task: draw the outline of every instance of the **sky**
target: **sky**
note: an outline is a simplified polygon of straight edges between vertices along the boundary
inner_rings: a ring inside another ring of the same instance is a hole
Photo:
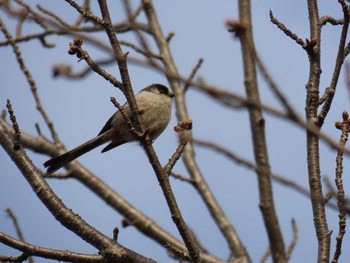
[[[226,31],[225,20],[238,18],[238,1],[164,1],[158,0],[154,2],[164,33],[175,32],[170,47],[177,66],[182,75],[188,76],[200,57],[205,61],[197,74],[205,81],[231,91],[244,95],[242,60],[239,41]],[[28,68],[35,79],[41,100],[66,147],[70,149],[95,136],[115,110],[109,99],[114,95],[120,102],[124,102],[122,94],[98,75],[92,74],[81,80],[69,80],[52,77],[52,66],[61,63],[70,64],[75,71],[86,67],[85,63],[67,54],[70,37],[50,36],[47,40],[56,44],[55,48],[45,50],[37,40],[19,45]],[[254,36],[257,50],[274,79],[300,115],[304,116],[305,88],[309,72],[308,58],[304,50],[270,22],[269,11],[302,39],[310,38],[306,1],[297,0],[293,1],[262,0],[252,2]],[[258,262],[268,246],[268,241],[259,207],[259,197],[256,174],[206,149],[196,147],[196,158],[207,182],[237,231],[254,262]],[[37,245],[85,253],[96,253],[95,249],[71,233],[58,223],[40,202],[4,150],[0,148],[0,231],[16,237],[14,226],[4,210],[10,207],[16,215],[28,242]],[[98,148],[78,160],[144,213],[179,238],[155,176],[143,151],[136,143],[122,146],[103,155]],[[174,262],[158,244],[145,237],[132,227],[121,229],[121,216],[77,181],[49,179],[49,184],[66,205],[106,235],[111,236],[115,226],[120,227],[119,242],[123,245],[160,262]],[[228,148],[249,160],[254,160],[247,111],[229,109],[212,101],[197,91],[190,89],[187,94],[189,115],[193,122],[193,135],[197,138],[213,141]],[[272,171],[278,173],[308,187],[305,138],[305,130],[265,113],[268,150]],[[295,218],[299,231],[298,240],[290,262],[315,262],[317,258],[317,244],[313,222],[310,200],[287,187],[273,182],[273,188],[276,208],[286,246],[292,238],[291,219]],[[37,111],[28,86],[11,49],[0,47],[0,108],[5,109],[6,99],[10,99],[21,129],[36,136],[35,122],[39,124],[44,134],[50,136],[43,120]],[[228,258],[229,252],[226,244],[197,193],[190,185],[172,178],[171,182],[181,210],[186,221],[209,251],[222,259]],[[322,64],[321,92],[330,84],[341,28],[327,25],[323,28],[321,48]],[[337,141],[341,133],[334,128],[334,122],[341,119],[341,111],[349,110],[349,97],[342,72],[334,102],[324,125],[324,131]],[[177,147],[177,139],[172,128],[177,122],[174,109],[168,129],[153,143],[162,164],[166,164]],[[164,77],[149,68],[130,65],[130,76],[136,92],[151,83],[167,83]],[[39,4],[69,21],[75,21],[76,12],[64,1],[33,1],[28,1],[32,7]],[[333,182],[334,178],[336,152],[321,142],[321,173]],[[319,1],[320,16],[328,15],[341,18],[341,8],[337,1]],[[261,98],[264,103],[279,107],[279,104],[260,76],[259,85]],[[333,255],[335,239],[338,229],[338,216],[335,210],[326,209],[329,228],[333,230],[331,250]],[[109,2],[113,22],[122,20],[124,11],[118,1]],[[85,47],[93,59],[109,57],[105,53],[86,43]],[[15,20],[0,12],[0,17],[14,35],[16,25]],[[349,158],[344,158],[344,182],[346,195],[349,188]],[[39,168],[49,157],[26,151]],[[41,32],[37,25],[31,24],[23,28],[24,33]],[[188,175],[180,159],[174,168],[175,172]],[[0,254],[19,255],[14,251],[0,244]],[[350,262],[350,251],[344,249],[339,262]],[[118,77],[117,68],[113,65],[105,68]],[[350,238],[345,235],[343,247],[350,247]],[[133,39],[131,35],[120,35],[121,39]],[[123,51],[130,51],[130,57],[135,52],[126,46]],[[36,258],[36,262],[51,262],[45,259]],[[100,34],[101,41],[106,41],[106,35]],[[139,1],[132,1],[134,8]],[[0,42],[5,39],[0,33]]]

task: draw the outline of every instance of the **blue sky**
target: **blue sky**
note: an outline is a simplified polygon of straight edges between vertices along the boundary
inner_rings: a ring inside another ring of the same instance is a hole
[[[244,95],[242,66],[239,42],[226,31],[224,20],[238,17],[237,1],[154,1],[164,33],[175,32],[170,46],[178,68],[182,75],[188,76],[200,57],[205,61],[197,74],[208,82]],[[38,40],[20,45],[23,56],[36,82],[42,102],[67,148],[72,148],[96,135],[115,109],[108,99],[113,96],[123,103],[122,94],[96,74],[91,74],[80,82],[52,77],[51,66],[58,63],[67,63],[77,70],[86,67],[84,62],[77,63],[77,58],[67,55],[69,37],[50,36],[48,40],[56,44],[55,49],[43,49]],[[253,1],[253,27],[256,47],[273,77],[299,113],[304,116],[305,90],[309,69],[307,56],[304,50],[281,32],[269,19],[269,9],[273,11],[275,16],[302,39],[309,38],[309,31],[306,1],[264,1]],[[243,168],[212,152],[198,147],[196,157],[206,179],[241,238],[254,262],[258,262],[268,246],[267,238],[259,208],[257,181],[253,172]],[[156,179],[142,149],[135,144],[129,144],[104,154],[97,149],[78,159],[135,206],[177,237],[178,233],[172,221]],[[30,243],[53,248],[92,253],[97,251],[76,237],[58,223],[39,201],[4,150],[0,150],[1,181],[0,186],[0,231],[15,236],[14,227],[4,211],[9,206],[17,215],[26,239]],[[189,114],[194,123],[193,136],[217,142],[248,159],[253,160],[252,146],[247,112],[243,110],[233,111],[215,103],[197,91],[189,90],[187,96]],[[288,123],[265,114],[269,156],[273,171],[307,186],[305,131]],[[286,245],[290,242],[292,235],[290,220],[294,218],[298,224],[299,238],[290,262],[315,262],[318,253],[310,201],[293,190],[273,183],[277,211]],[[0,96],[1,109],[5,107],[6,99],[11,99],[20,127],[31,134],[36,134],[35,123],[39,123],[45,135],[50,136],[41,117],[36,110],[29,88],[10,48],[0,48],[0,77],[2,81]],[[120,226],[121,216],[75,180],[49,180],[50,185],[65,204],[106,235],[112,236],[113,227]],[[228,247],[195,190],[191,186],[177,180],[171,180],[184,218],[210,252],[225,260],[229,256]],[[160,262],[171,262],[163,249],[133,228],[121,229],[118,240],[121,244]],[[323,28],[322,41],[322,68],[321,91],[330,84],[341,28],[328,25]],[[324,131],[338,141],[340,131],[334,130],[334,122],[341,119],[341,111],[350,109],[343,72],[330,114],[324,125]],[[161,161],[164,165],[177,147],[177,137],[171,129],[176,123],[175,108],[168,130],[153,144]],[[147,68],[130,65],[130,75],[136,92],[152,82],[166,83],[165,77]],[[333,181],[336,153],[325,144],[321,143],[321,172]],[[31,1],[56,12],[69,21],[74,21],[76,13],[65,1]],[[339,19],[342,15],[340,5],[335,1],[319,1],[320,15],[332,15]],[[260,77],[259,84],[262,102],[279,107],[278,103],[264,82]],[[327,210],[329,228],[334,231],[332,237],[332,252],[338,227],[336,211]],[[114,1],[111,7],[112,19],[117,23],[123,16],[121,6]],[[39,168],[49,158],[28,151],[29,156]],[[92,58],[107,58],[106,54],[87,44],[85,46]],[[1,17],[13,34],[16,25],[14,20],[0,12]],[[344,183],[346,193],[350,182],[347,177],[349,158],[344,158]],[[181,160],[175,166],[174,171],[187,175]],[[0,243],[0,254],[17,254]],[[344,249],[340,262],[349,262],[350,252]],[[36,25],[24,27],[23,33],[35,32],[39,30]],[[107,70],[118,77],[117,68],[110,65]],[[343,248],[349,247],[350,241],[346,234]],[[120,35],[121,39],[132,39],[131,35]],[[101,33],[100,40],[105,41],[106,37]],[[125,48],[132,56],[135,51]],[[48,262],[38,258],[35,262]],[[138,1],[132,1],[135,7]]]

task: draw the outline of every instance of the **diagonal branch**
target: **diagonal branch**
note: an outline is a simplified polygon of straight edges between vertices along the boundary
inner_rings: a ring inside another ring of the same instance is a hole
[[[350,15],[349,17],[349,8],[345,2],[346,1],[338,1],[342,3],[343,13],[344,15],[341,36],[339,42],[337,55],[330,85],[325,91],[324,98],[325,96],[325,101],[321,110],[317,118],[318,126],[321,128],[329,111],[335,94],[338,81],[340,74],[341,69],[345,59],[344,52],[345,54],[345,46],[348,32]]]
[[[19,239],[21,240],[19,241],[25,242],[24,236],[21,228],[17,219],[17,218],[13,212],[10,208],[7,208],[6,211],[13,222]],[[30,255],[28,258],[29,263],[34,263],[34,261],[32,257]]]
[[[180,253],[184,258],[188,258],[187,250],[184,244],[164,229],[159,226],[156,222],[136,208],[125,199],[107,184],[89,171],[77,161],[76,161],[69,164],[67,176],[62,178],[74,178],[84,185],[102,199],[111,207],[125,217],[126,220],[139,231],[153,240],[163,247],[168,247],[169,250],[175,254]],[[21,132],[21,143],[23,147],[31,150],[37,153],[43,154],[47,154],[53,157],[58,155],[59,151],[55,145],[44,137],[43,136],[35,137],[24,132]],[[211,263],[222,262],[218,258],[206,253],[201,253],[201,258],[204,262]],[[9,132],[11,137],[14,137],[14,132],[9,124],[1,120],[0,119],[0,124],[4,126]]]
[[[53,122],[51,121],[44,108],[42,105],[40,98],[38,94],[38,90],[35,82],[22,57],[21,53],[17,44],[1,19],[0,17],[0,28],[3,33],[10,44],[15,54],[16,58],[21,70],[25,76],[28,83],[31,89],[31,91],[35,101],[37,110],[39,111],[47,125],[51,133],[51,135],[54,141],[59,142],[58,135],[55,130]]]
[[[250,262],[249,256],[245,248],[236,231],[217,201],[204,178],[202,173],[196,161],[194,148],[192,143],[188,143],[183,154],[183,160],[190,175],[195,182],[196,189],[202,198],[226,240],[230,248],[232,254],[237,258],[239,258],[245,262]],[[152,34],[160,52],[168,80],[174,92],[178,120],[184,120],[189,119],[185,101],[185,91],[181,88],[179,74],[172,56],[168,43],[168,39],[164,36],[151,0],[143,0],[145,14],[146,14]]]
[[[11,135],[1,120],[0,123],[0,144],[12,159],[30,185],[37,196],[46,207],[59,222],[68,229],[99,250],[101,255],[105,257],[108,260],[124,260],[124,262],[154,262],[120,245],[114,240],[109,238],[88,224],[78,215],[64,205],[61,200],[52,190],[43,178],[41,173],[33,164],[24,151],[23,148],[17,151],[13,149],[13,143]]]
[[[276,212],[272,190],[271,179],[271,170],[268,155],[264,123],[265,121],[261,109],[248,108],[250,120],[250,124],[253,143],[255,160],[257,169],[256,170],[258,181],[260,200],[260,207],[265,225],[266,230],[268,235],[273,262],[285,262],[286,258],[286,254],[284,242]],[[240,40],[243,58],[244,75],[245,83],[245,88],[248,99],[257,104],[261,105],[259,94],[256,69],[256,52],[253,37],[250,1],[240,0],[239,3],[239,14],[242,30],[238,36]]]
[[[26,255],[38,256],[39,257],[61,261],[70,262],[74,262],[89,263],[87,262],[96,263],[100,263],[105,262],[105,258],[100,255],[92,255],[73,252],[65,250],[59,250],[51,249],[33,245],[25,242],[22,240],[18,240],[9,236],[4,233],[0,232],[0,242],[10,247],[17,249],[21,251]],[[18,257],[15,259],[9,257],[5,258],[0,257],[0,261],[7,261],[14,260],[19,261]],[[26,258],[23,259],[26,260]]]
[[[303,48],[305,49],[307,44],[300,38],[294,33],[287,28],[284,24],[274,17],[272,10],[270,10],[269,13],[271,22],[277,26],[280,29],[288,36],[292,39]]]
[[[330,244],[330,233],[327,222],[325,207],[325,202],[322,187],[320,166],[319,137],[318,135],[307,130],[306,133],[307,160],[308,166],[308,174],[314,224],[318,243],[318,262],[329,262]],[[319,17],[317,0],[307,0],[308,6],[310,30],[310,38],[314,40],[316,44],[308,54],[310,66],[309,77],[306,86],[306,101],[305,110],[306,120],[308,124],[313,126],[318,130],[317,113],[319,105],[319,92],[321,71],[321,57],[320,53],[321,45],[321,26],[319,23]]]

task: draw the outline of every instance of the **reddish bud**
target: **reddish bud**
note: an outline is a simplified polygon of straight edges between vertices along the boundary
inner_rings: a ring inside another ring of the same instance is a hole
[[[231,19],[227,19],[225,22],[226,25],[228,29],[228,31],[234,33],[236,37],[239,37],[245,30],[245,28],[239,20]]]
[[[344,121],[348,120],[349,116],[348,112],[347,111],[343,111],[342,115],[343,121]]]
[[[83,43],[83,40],[79,39],[81,38],[75,37],[74,38],[73,42],[74,44],[75,45],[79,47],[81,47]]]
[[[342,122],[338,121],[335,122],[335,127],[338,129],[342,129]]]

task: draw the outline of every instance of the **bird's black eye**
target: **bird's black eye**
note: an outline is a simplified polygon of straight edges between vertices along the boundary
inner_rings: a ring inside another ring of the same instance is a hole
[[[168,92],[168,90],[165,86],[157,84],[159,85],[156,86],[160,94],[167,94]]]

